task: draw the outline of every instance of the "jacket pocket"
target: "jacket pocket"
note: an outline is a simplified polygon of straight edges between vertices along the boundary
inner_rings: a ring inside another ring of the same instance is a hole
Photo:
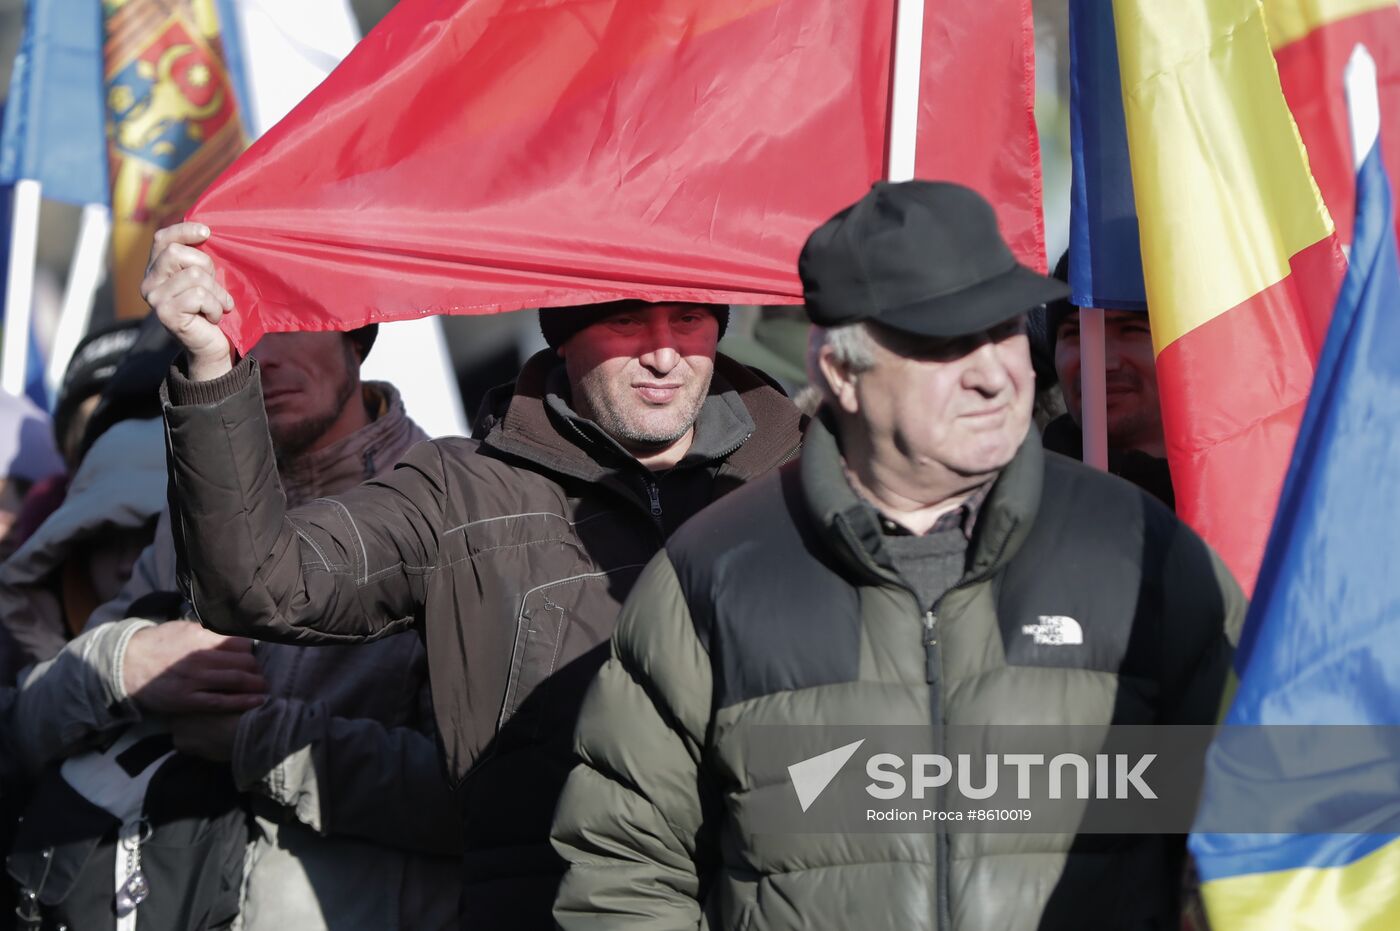
[[[548,582],[528,590],[521,599],[506,686],[497,726],[498,732],[519,715],[531,719],[518,721],[514,730],[527,730],[533,737],[544,714],[536,712],[548,700],[541,687],[563,667],[580,659],[583,655],[607,642],[614,627],[619,606],[644,564],[638,563]]]

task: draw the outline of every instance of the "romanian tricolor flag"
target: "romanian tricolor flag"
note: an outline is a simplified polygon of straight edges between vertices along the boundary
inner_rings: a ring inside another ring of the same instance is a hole
[[[155,230],[181,217],[207,185],[238,156],[245,144],[233,87],[226,68],[214,0],[103,0],[108,151],[112,204],[112,243],[117,316],[143,316],[148,310],[138,290]]]
[[[1347,72],[1358,117],[1355,236],[1348,273],[1327,337],[1235,662],[1239,682],[1225,725],[1209,754],[1203,799],[1190,845],[1197,862],[1211,925],[1217,931],[1390,931],[1400,927],[1400,769],[1396,740],[1400,727],[1400,593],[1392,558],[1400,543],[1400,331],[1400,267],[1393,203],[1381,156],[1373,72],[1363,52]]]
[[[1355,181],[1342,80],[1342,70],[1356,43],[1364,42],[1377,62],[1381,112],[1400,114],[1400,4],[1393,0],[1264,0],[1269,37],[1274,49],[1282,87],[1308,152],[1312,170],[1344,244],[1351,244]],[[1392,186],[1400,182],[1400,118],[1382,128],[1386,162]]]
[[[891,0],[401,0],[326,80],[215,183],[189,214],[214,231],[204,248],[216,261],[237,307],[220,324],[241,348],[268,331],[334,329],[440,313],[476,314],[627,298],[742,303],[792,303],[800,300],[796,258],[809,232],[885,176],[895,5]],[[967,183],[996,205],[1005,235],[1023,262],[1044,268],[1039,159],[1033,111],[1034,44],[1030,0],[926,0],[915,174]]]
[[[1246,591],[1253,585],[1326,327],[1346,264],[1282,94],[1260,0],[1113,0],[1124,112],[1166,439],[1179,512],[1222,556]]]

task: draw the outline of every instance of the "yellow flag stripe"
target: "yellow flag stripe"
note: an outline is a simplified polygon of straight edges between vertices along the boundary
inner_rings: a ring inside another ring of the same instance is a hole
[[[1400,842],[1393,842],[1344,867],[1310,868],[1239,876],[1203,883],[1202,893],[1214,931],[1313,931],[1391,931],[1400,926]]]
[[[1270,40],[1273,48],[1278,49],[1302,38],[1321,27],[1354,16],[1384,8],[1393,8],[1397,6],[1396,0],[1263,0]]]
[[[1308,167],[1304,149],[1282,92],[1259,0],[1114,0],[1124,105],[1137,210],[1140,220],[1144,273],[1157,351],[1283,279],[1289,272],[1288,259],[1332,233],[1333,226]]]

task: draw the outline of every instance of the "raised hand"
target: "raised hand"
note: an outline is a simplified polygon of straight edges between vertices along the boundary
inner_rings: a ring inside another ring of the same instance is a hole
[[[232,368],[232,351],[227,339],[217,325],[224,313],[233,309],[232,297],[215,279],[213,259],[196,247],[211,236],[209,228],[201,224],[185,222],[162,229],[155,234],[150,262],[140,291],[160,321],[187,352],[191,380],[201,381],[217,378]]]

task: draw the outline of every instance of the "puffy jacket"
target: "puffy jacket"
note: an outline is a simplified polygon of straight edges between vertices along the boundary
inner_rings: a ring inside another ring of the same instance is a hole
[[[978,514],[965,574],[931,612],[936,637],[925,637],[925,616],[883,552],[878,521],[845,481],[835,440],[821,422],[812,423],[800,461],[737,493],[683,527],[647,568],[623,611],[609,660],[585,700],[577,738],[582,763],[569,778],[553,831],[556,848],[571,862],[554,911],[564,929],[799,929],[1164,929],[1172,927],[1183,854],[1181,837],[1018,834],[759,834],[744,815],[792,788],[776,781],[757,785],[744,764],[746,736],[754,725],[897,723],[931,725],[1213,723],[1231,653],[1226,633],[1243,619],[1244,597],[1208,548],[1156,500],[1120,480],[1044,451],[1032,434],[999,477]],[[1041,615],[1068,615],[1082,624],[1083,644],[1039,645],[1022,629]]]
[[[63,580],[56,573],[95,541],[129,551],[128,563],[148,542],[166,502],[160,420],[125,420],[113,426],[94,443],[73,478],[63,503],[0,568],[0,620],[8,629],[19,654],[6,657],[7,648],[0,643],[0,674],[9,685],[21,668],[57,656],[72,634],[68,624],[81,625],[96,604],[83,605],[75,590],[64,591]]]
[[[248,931],[331,928],[336,931],[445,928],[456,923],[459,835],[454,824],[455,804],[443,774],[435,740],[424,647],[419,637],[405,635],[359,646],[323,649],[260,642],[253,647],[269,689],[269,700],[240,718],[231,761],[235,782],[253,801],[255,829],[248,848],[238,928]],[[14,721],[17,754],[31,774],[51,760],[97,741],[141,717],[124,690],[122,673],[127,643],[152,621],[126,614],[143,596],[177,589],[175,549],[168,514],[162,514],[154,543],[141,554],[121,595],[92,614],[87,630],[56,658],[27,672],[20,697],[21,712]],[[376,407],[375,421],[334,444],[282,464],[277,477],[289,500],[300,502],[349,488],[389,468],[426,434],[407,416],[397,390],[384,383],[366,383],[366,399]],[[157,462],[162,444],[153,437]]]
[[[418,627],[427,641],[433,703],[450,777],[457,790],[465,845],[463,917],[473,928],[553,928],[550,907],[563,866],[547,839],[558,792],[574,762],[571,743],[580,698],[603,660],[621,602],[668,534],[707,503],[794,456],[800,442],[800,415],[786,398],[751,371],[721,357],[686,460],[664,473],[653,474],[567,405],[562,363],[547,351],[532,358],[481,440],[445,439],[419,445],[393,471],[352,491],[288,511],[276,485],[255,364],[246,360],[221,379],[193,384],[172,373],[166,415],[182,579],[202,623],[221,632],[302,644],[353,644]]]

